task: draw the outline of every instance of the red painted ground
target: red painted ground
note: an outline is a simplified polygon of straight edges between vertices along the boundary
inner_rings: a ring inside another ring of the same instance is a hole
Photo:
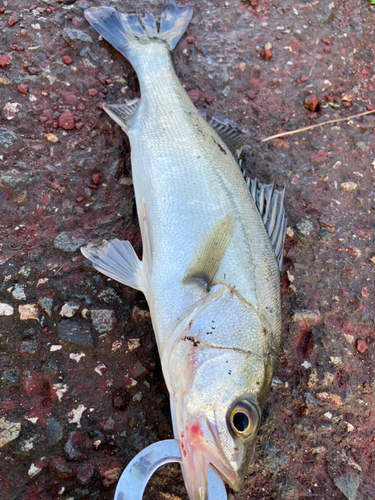
[[[79,246],[94,239],[128,238],[139,251],[141,243],[135,212],[128,142],[121,130],[99,109],[102,102],[115,103],[138,96],[138,82],[129,64],[94,32],[83,17],[83,7],[109,3],[79,0],[71,6],[57,1],[22,2],[9,0],[0,4],[0,298],[2,305],[0,320],[0,442],[1,499],[110,499],[119,474],[132,456],[152,442],[172,437],[168,400],[144,296],[95,273],[79,252]],[[197,107],[225,115],[250,128],[253,133],[244,157],[247,171],[261,180],[286,186],[286,207],[289,228],[282,277],[284,330],[281,352],[254,458],[242,491],[228,498],[240,500],[374,499],[375,418],[374,407],[374,306],[375,114],[264,143],[259,140],[272,134],[375,109],[375,9],[368,0],[294,2],[257,0],[193,1],[195,17],[175,55],[176,71]],[[164,467],[150,482],[145,499],[187,499],[178,466]],[[158,14],[161,10],[160,2],[110,2],[125,13],[149,5]]]

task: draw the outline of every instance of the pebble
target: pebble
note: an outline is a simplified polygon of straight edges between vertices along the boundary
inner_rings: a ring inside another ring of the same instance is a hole
[[[201,96],[201,92],[197,89],[194,89],[187,92],[187,93],[190,99],[194,102],[198,101],[199,100]]]
[[[63,437],[63,430],[62,426],[59,422],[59,421],[54,418],[51,417],[46,420],[46,431],[48,442],[49,445],[52,446],[59,442]]]
[[[83,31],[81,30],[70,28],[66,28],[68,29],[63,30],[63,36],[64,40],[68,42],[73,41],[80,41],[89,43],[93,43],[93,39]]]
[[[83,412],[88,408],[81,404],[75,409],[72,409],[68,414],[68,422],[70,423],[77,424],[77,428],[81,427],[81,425],[80,421],[82,417]]]
[[[63,62],[67,65],[69,65],[73,63],[73,59],[70,56],[66,55],[63,58]]]
[[[20,352],[24,354],[36,354],[39,348],[39,342],[35,341],[22,341],[20,345]],[[34,319],[38,319],[36,318],[31,318]]]
[[[349,181],[347,182],[345,182],[341,183],[341,188],[345,191],[351,192],[357,188],[357,184],[355,182]]]
[[[19,19],[15,17],[11,17],[13,16],[9,17],[8,21],[8,25],[11,26],[12,26],[19,22]]]
[[[82,444],[83,438],[82,434],[78,432],[74,431],[69,434],[69,438],[65,444],[64,449],[66,455],[68,459],[73,461],[85,459],[87,457],[76,448],[81,444]]]
[[[0,67],[4,67],[11,64],[12,58],[10,55],[0,55]]]
[[[349,472],[344,475],[333,478],[334,483],[337,487],[344,495],[348,500],[356,500],[357,492],[359,486],[360,480],[358,474],[353,473]]]
[[[80,307],[79,305],[73,302],[68,302],[64,304],[60,312],[60,316],[69,318],[73,317]]]
[[[292,318],[291,318],[293,322],[298,322],[307,320],[318,321],[320,320],[321,316],[320,311],[318,310],[311,310],[301,309],[303,310],[296,311],[293,313]]]
[[[85,463],[78,468],[77,473],[77,477],[79,481],[82,485],[84,485],[88,484],[91,480],[93,476],[95,471],[93,467],[90,463]]]
[[[367,348],[368,348],[367,344],[365,340],[358,339],[356,343],[356,348],[358,352],[362,353],[366,352]]]
[[[15,133],[8,130],[8,128],[0,126],[0,147],[6,149],[6,150],[15,143],[19,140],[19,138]]]
[[[316,394],[317,398],[322,400],[323,401],[336,408],[340,407],[343,405],[341,397],[338,394],[325,392],[321,392],[321,393]]]
[[[116,320],[114,313],[114,311],[110,310],[100,309],[102,310],[91,310],[91,318],[94,328],[100,333],[111,331]]]
[[[196,40],[195,37],[191,36],[189,38],[188,36],[187,43],[192,44],[194,44]]]
[[[317,96],[313,94],[309,94],[305,99],[304,104],[307,109],[314,112],[319,110],[321,103]]]
[[[65,130],[72,130],[74,127],[74,120],[73,116],[70,111],[64,111],[59,118],[58,122],[59,126]]]
[[[57,326],[57,330],[59,339],[68,342],[78,345],[87,346],[91,347],[94,345],[93,340],[91,334],[86,325],[82,325],[78,322],[73,320],[68,319],[60,322]]]
[[[45,138],[49,141],[55,143],[59,141],[58,137],[55,135],[51,133],[47,133],[49,134],[45,134]]]
[[[121,389],[116,390],[112,395],[112,403],[114,407],[120,410],[124,410],[128,405],[128,402],[129,404],[131,398],[129,393],[125,390]]]
[[[98,94],[98,90],[94,88],[90,88],[88,92],[89,96],[93,97],[97,95]]]
[[[18,87],[18,91],[23,94],[27,94],[28,92],[28,85],[24,84],[20,84]]]
[[[14,311],[14,309],[11,305],[4,303],[0,303],[0,316],[9,316],[13,315]]]
[[[83,357],[85,357],[85,354],[81,352],[82,353],[71,353],[69,354],[69,358],[74,360],[78,363],[81,359]]]
[[[43,312],[47,314],[50,318],[52,314],[53,299],[46,297],[42,297],[44,298],[39,299],[38,303]]]
[[[0,417],[0,448],[1,448],[8,443],[18,438],[21,431],[21,423],[17,422],[11,422],[4,419]]]
[[[296,230],[297,229],[299,233],[305,236],[309,236],[314,230],[314,226],[312,222],[310,220],[306,219],[301,219],[297,222],[296,226]]]
[[[20,374],[19,369],[15,368],[11,369],[3,370],[1,374],[1,381],[4,386],[11,387],[19,387],[20,385]]]
[[[55,248],[60,249],[66,252],[73,252],[80,248],[85,242],[83,239],[77,238],[71,234],[66,232],[62,232],[57,235],[54,241]]]
[[[28,320],[33,319],[38,320],[39,318],[39,313],[38,306],[35,304],[27,304],[25,305],[21,305],[18,307],[21,321],[22,320]]]

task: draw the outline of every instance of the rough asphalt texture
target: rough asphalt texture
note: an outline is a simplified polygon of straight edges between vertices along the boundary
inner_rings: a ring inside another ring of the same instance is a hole
[[[138,82],[131,66],[86,23],[82,10],[92,5],[112,5],[127,13],[147,6],[157,14],[163,9],[160,1],[77,1],[72,5],[59,1],[2,0],[0,11],[0,372],[0,498],[5,500],[112,499],[117,478],[132,456],[152,442],[172,437],[167,391],[164,384],[147,306],[142,295],[95,272],[78,250],[83,243],[112,238],[128,239],[141,253],[141,241],[135,208],[127,137],[100,109],[102,102],[117,103],[138,96]],[[307,1],[192,1],[195,16],[174,56],[176,71],[197,107],[232,118],[253,131],[243,162],[248,172],[262,181],[286,185],[286,208],[289,226],[282,275],[282,291],[284,328],[282,347],[272,390],[265,410],[255,456],[241,492],[228,497],[233,500],[373,499],[375,495],[375,362],[374,306],[375,114],[267,142],[259,141],[272,134],[375,109],[375,9],[368,0]],[[163,468],[150,480],[145,499],[187,499],[178,465]]]

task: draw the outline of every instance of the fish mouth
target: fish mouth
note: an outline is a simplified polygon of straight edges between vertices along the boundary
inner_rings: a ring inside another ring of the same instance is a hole
[[[203,417],[184,427],[185,431],[180,433],[179,439],[182,461],[181,465],[185,484],[190,500],[207,500],[207,476],[208,468],[211,464],[232,489],[238,491],[242,482],[242,478],[229,463],[222,450],[215,425],[208,422],[207,418]]]

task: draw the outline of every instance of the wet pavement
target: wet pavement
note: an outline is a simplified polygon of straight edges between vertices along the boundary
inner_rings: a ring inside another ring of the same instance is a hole
[[[128,239],[140,254],[141,240],[136,215],[127,137],[101,109],[101,103],[117,103],[139,96],[136,75],[124,58],[98,36],[83,18],[83,9],[93,5],[111,5],[126,13],[149,6],[157,15],[163,10],[160,2],[43,1],[21,2],[0,2],[0,428],[1,499],[111,499],[120,473],[133,456],[152,442],[173,437],[167,396],[147,306],[144,296],[95,272],[78,248],[87,242],[113,238]],[[375,114],[264,142],[267,136],[375,109],[375,8],[366,0],[291,2],[229,0],[225,2],[192,1],[195,17],[175,52],[175,70],[196,106],[232,119],[249,128],[252,134],[244,153],[244,165],[250,176],[285,187],[288,230],[281,280],[284,324],[281,350],[254,457],[240,494],[228,493],[231,500],[371,499],[375,497],[374,325],[375,227]],[[144,496],[146,500],[187,499],[178,465],[163,467],[151,480]]]

